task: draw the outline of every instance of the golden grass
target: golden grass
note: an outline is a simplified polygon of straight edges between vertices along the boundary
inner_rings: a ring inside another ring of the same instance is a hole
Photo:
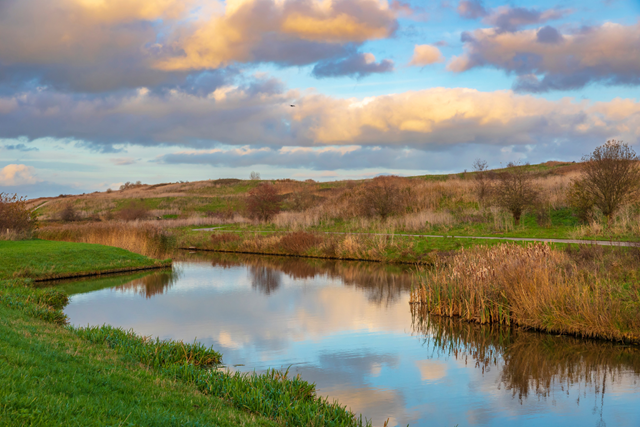
[[[97,244],[122,248],[136,253],[155,258],[163,258],[170,248],[171,235],[162,228],[148,222],[113,222],[86,223],[82,224],[75,223],[52,227],[45,227],[38,230],[37,235],[39,239]]]
[[[624,278],[620,278],[620,272],[609,273],[601,268],[591,268],[585,262],[580,266],[565,252],[553,250],[546,244],[537,243],[524,246],[513,244],[504,244],[492,247],[479,246],[468,250],[462,250],[444,262],[440,260],[432,270],[424,270],[421,274],[422,283],[411,291],[411,303],[424,305],[431,315],[458,317],[471,322],[516,325],[539,330],[587,337],[636,342],[640,341],[640,283],[632,260],[621,259],[611,264],[620,266],[620,262],[627,262],[631,274]]]

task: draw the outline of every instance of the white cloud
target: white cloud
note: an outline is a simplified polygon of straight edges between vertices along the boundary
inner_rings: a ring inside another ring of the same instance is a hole
[[[21,185],[34,184],[39,181],[35,175],[35,168],[21,164],[10,164],[0,170],[0,184],[8,186],[17,186]]]

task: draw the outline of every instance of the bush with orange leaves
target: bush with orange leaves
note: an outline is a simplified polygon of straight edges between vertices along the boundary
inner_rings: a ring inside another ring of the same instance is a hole
[[[37,227],[37,217],[36,213],[28,208],[24,197],[18,197],[17,194],[0,193],[0,234],[15,236],[26,237]]]
[[[269,183],[263,183],[250,191],[246,201],[247,211],[251,218],[261,221],[268,221],[281,211],[281,198],[278,194],[275,186]]]

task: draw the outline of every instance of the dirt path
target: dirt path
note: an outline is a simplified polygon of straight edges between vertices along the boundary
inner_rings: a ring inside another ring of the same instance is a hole
[[[343,235],[350,234],[365,235],[388,236],[420,237],[431,238],[448,238],[471,239],[499,240],[518,241],[545,242],[554,243],[577,244],[589,244],[603,246],[640,247],[640,242],[628,242],[612,241],[590,240],[562,239],[540,238],[528,238],[506,237],[466,236],[448,236],[434,235],[412,234],[399,234],[377,233],[357,233],[335,232],[322,232],[325,234],[339,234]],[[245,232],[241,230],[222,230],[221,227],[207,228],[195,229],[192,231],[208,231],[231,232]],[[261,233],[275,233],[275,231],[265,231],[255,230],[252,232]]]

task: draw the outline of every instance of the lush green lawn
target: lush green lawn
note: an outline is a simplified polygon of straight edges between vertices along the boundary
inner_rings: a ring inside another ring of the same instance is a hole
[[[156,266],[169,263],[166,261],[159,261],[118,248],[91,244],[36,240],[28,240],[26,241],[0,241],[0,280],[16,277],[27,277],[35,279],[53,278],[61,276],[85,273],[97,273],[120,269],[131,269]]]
[[[0,426],[29,426],[141,426],[272,426],[276,424],[263,418],[231,407],[220,399],[202,394],[194,386],[159,375],[154,371],[126,361],[120,354],[104,345],[94,344],[79,337],[67,329],[29,317],[19,311],[0,306]]]

